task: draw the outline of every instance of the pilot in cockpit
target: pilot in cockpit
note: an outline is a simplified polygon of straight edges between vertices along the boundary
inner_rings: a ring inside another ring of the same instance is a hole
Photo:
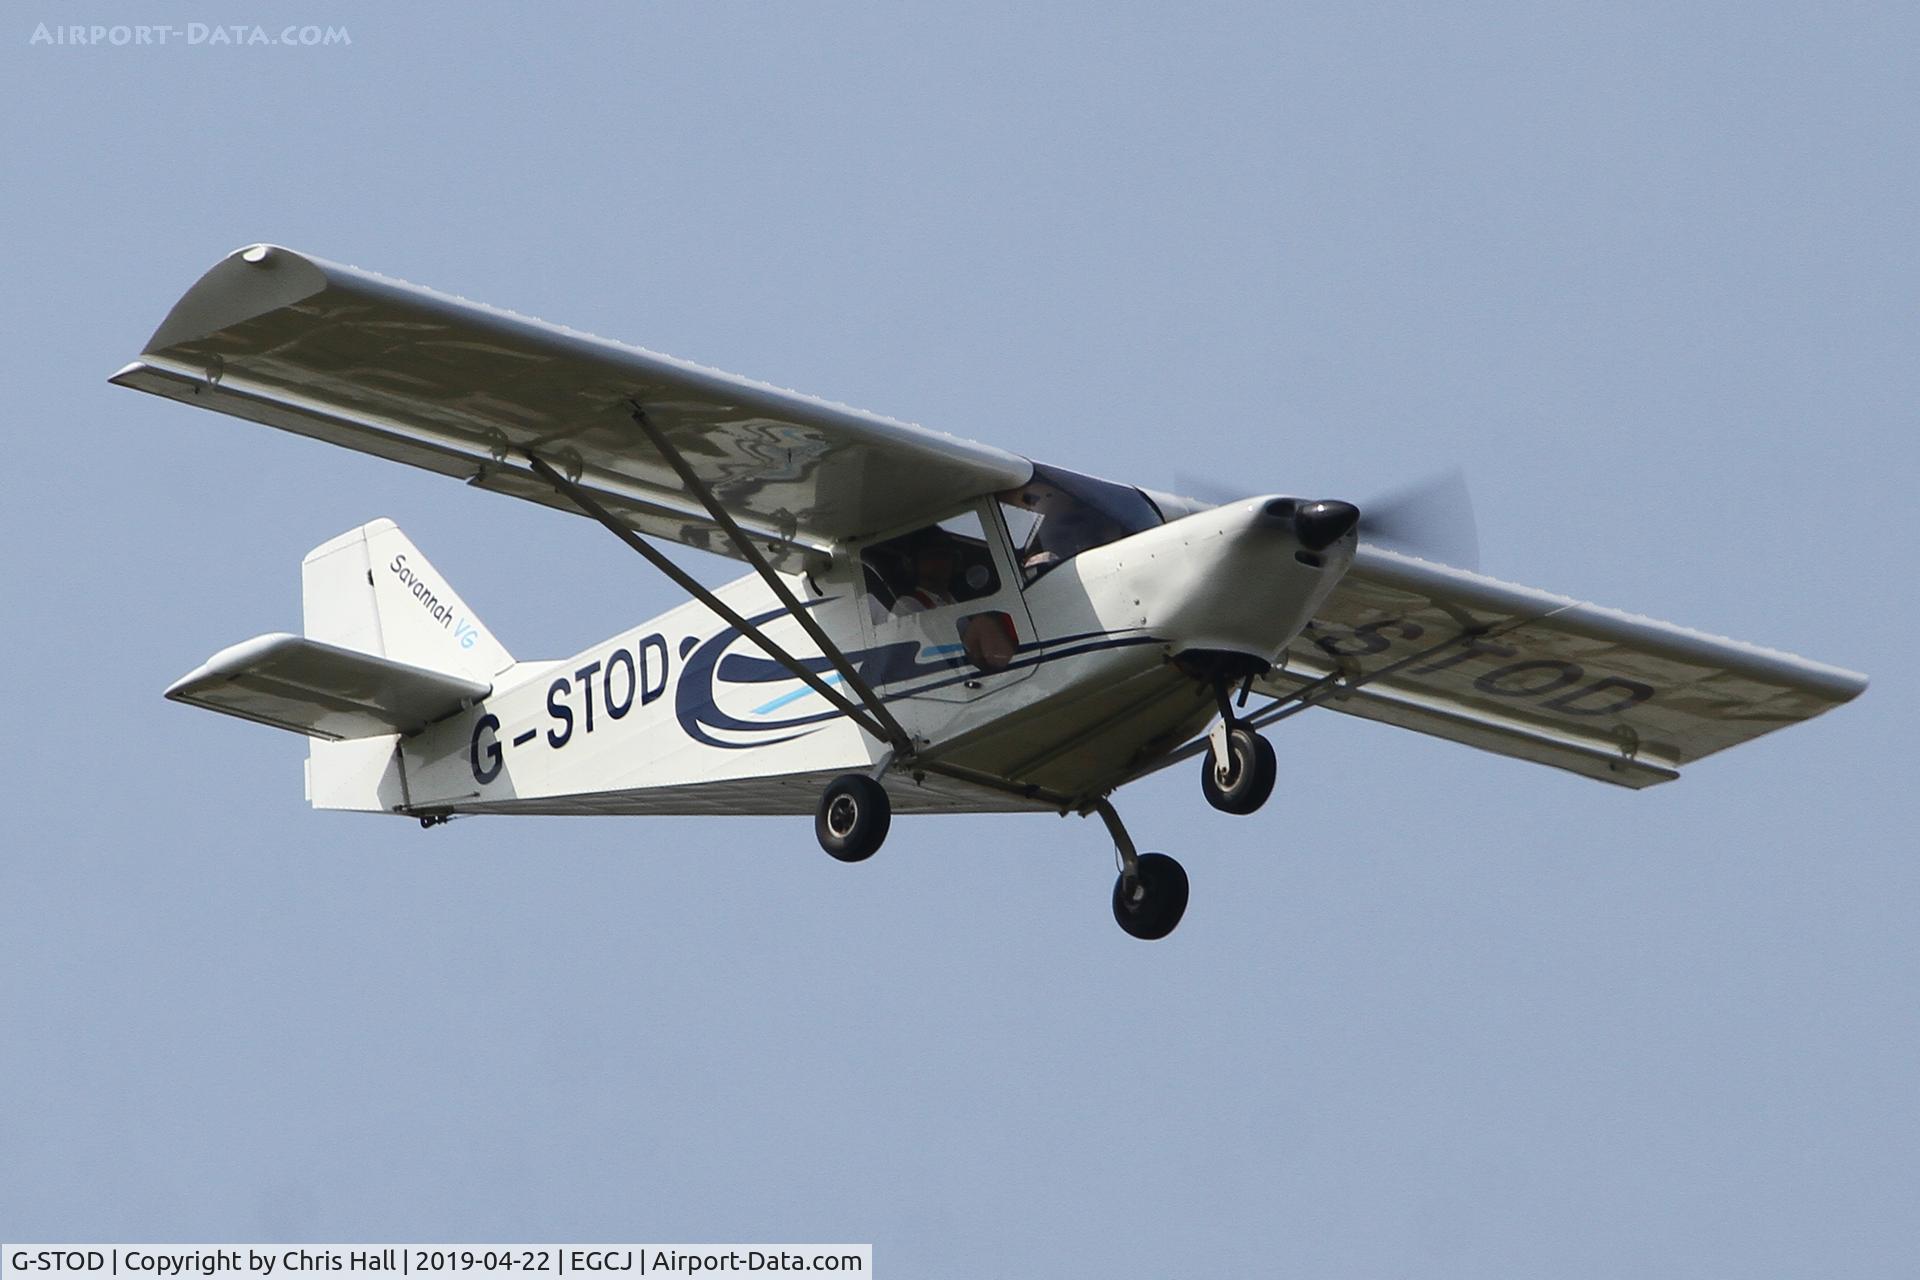
[[[931,526],[913,535],[907,548],[912,580],[897,592],[892,611],[897,617],[957,603],[952,586],[959,554],[950,536],[938,526]]]
[[[878,623],[949,606],[958,601],[955,589],[961,550],[950,535],[938,526],[931,526],[868,548],[863,554],[868,583],[867,605],[872,622]]]

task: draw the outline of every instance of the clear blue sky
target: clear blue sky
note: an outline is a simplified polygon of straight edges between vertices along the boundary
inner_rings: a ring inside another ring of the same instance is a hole
[[[13,10],[0,32],[6,430],[0,574],[7,625],[4,854],[0,854],[0,1234],[8,1238],[872,1240],[886,1276],[1885,1276],[1920,1271],[1912,678],[1920,21],[1911,5],[926,6],[677,4],[595,6],[195,5],[84,5],[84,21],[345,24],[349,48],[42,48],[29,38],[60,6]],[[298,739],[162,702],[165,684],[233,640],[298,627],[300,555],[367,518],[395,517],[519,655],[561,656],[671,605],[670,588],[594,526],[314,443],[107,387],[184,288],[225,251],[261,238],[1140,484],[1195,471],[1247,489],[1361,497],[1458,463],[1475,485],[1486,572],[1870,672],[1861,701],[1637,794],[1320,712],[1285,722],[1277,799],[1252,820],[1215,814],[1185,768],[1121,793],[1135,835],[1187,863],[1193,907],[1166,944],[1135,944],[1109,918],[1110,851],[1097,825],[1043,816],[904,821],[870,864],[833,864],[802,820],[472,820],[441,829],[305,810]]]

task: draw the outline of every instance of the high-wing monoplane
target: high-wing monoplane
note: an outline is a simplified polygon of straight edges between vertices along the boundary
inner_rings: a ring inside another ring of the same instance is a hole
[[[522,317],[270,245],[251,245],[216,265],[182,296],[118,384],[437,472],[597,521],[687,592],[686,604],[560,661],[517,659],[391,521],[375,520],[318,546],[303,560],[303,632],[264,635],[223,650],[167,689],[167,697],[309,736],[307,796],[315,808],[405,815],[431,827],[461,814],[812,814],[819,843],[838,860],[857,863],[879,850],[894,814],[1028,810],[1100,816],[1117,851],[1113,915],[1133,937],[1164,938],[1185,913],[1189,880],[1171,856],[1137,850],[1110,798],[1129,781],[1195,759],[1206,802],[1233,815],[1257,811],[1276,785],[1276,754],[1262,731],[1313,707],[1347,713],[1633,789],[1670,781],[1695,760],[1853,699],[1867,682],[1855,673],[1446,567],[1369,540],[1364,512],[1347,501],[1274,493],[1216,505],[1130,486]],[[710,590],[660,551],[656,539],[735,557],[751,572]]]

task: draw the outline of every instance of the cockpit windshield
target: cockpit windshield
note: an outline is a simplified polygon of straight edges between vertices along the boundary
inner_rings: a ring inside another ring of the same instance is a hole
[[[1025,486],[999,494],[999,500],[1025,581],[1030,582],[1080,553],[1165,523],[1160,511],[1137,489],[1035,463],[1033,476]]]

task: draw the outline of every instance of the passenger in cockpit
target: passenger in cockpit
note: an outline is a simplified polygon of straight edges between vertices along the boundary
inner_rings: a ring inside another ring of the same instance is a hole
[[[1034,549],[1023,558],[1022,565],[1030,579],[1086,550],[1113,542],[1125,534],[1117,521],[1084,504],[1066,498],[1058,503],[1052,513],[1044,516],[1034,532]]]

